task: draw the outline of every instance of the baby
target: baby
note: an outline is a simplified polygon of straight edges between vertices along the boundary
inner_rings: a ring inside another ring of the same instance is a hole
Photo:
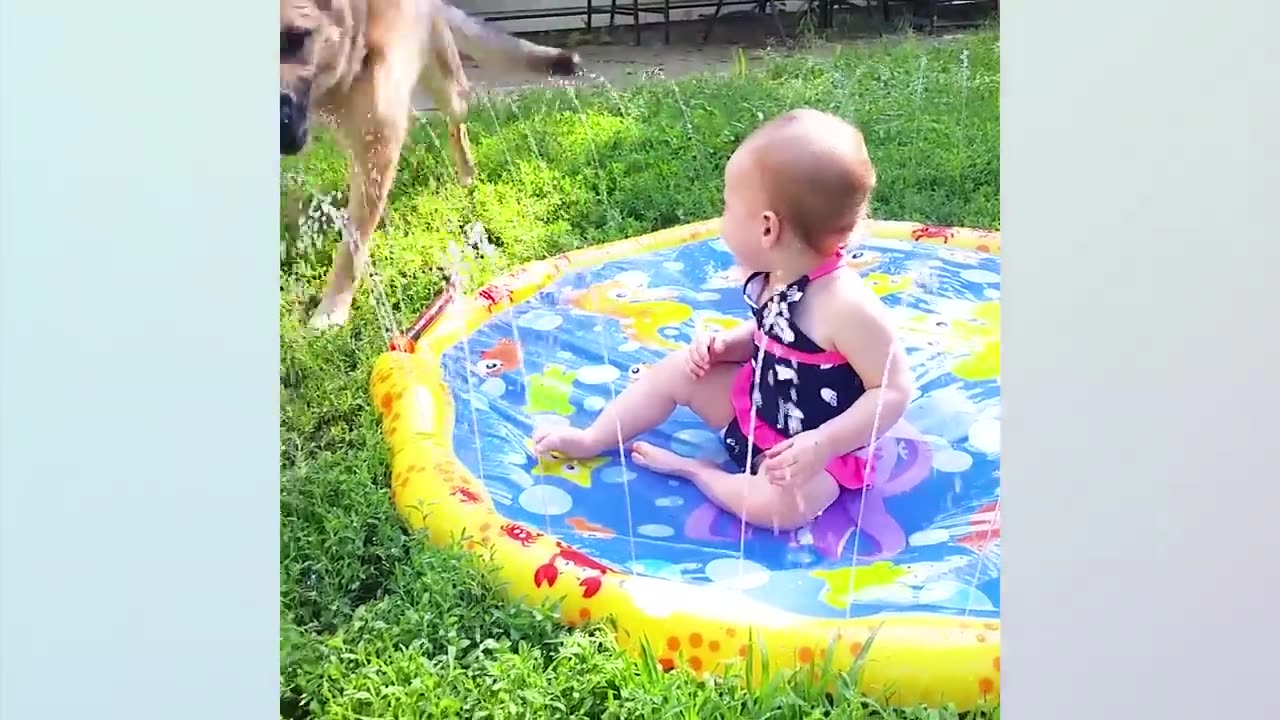
[[[687,458],[644,441],[630,444],[630,457],[637,465],[692,481],[713,503],[754,526],[791,531],[808,523],[836,500],[842,488],[861,488],[869,475],[869,445],[901,419],[912,393],[909,368],[878,297],[863,285],[856,271],[842,265],[840,251],[865,216],[876,175],[860,132],[838,116],[802,108],[773,119],[753,132],[728,160],[724,182],[723,240],[747,275],[742,291],[754,317],[731,330],[700,336],[688,347],[665,356],[607,406],[589,427],[545,426],[533,430],[534,452],[581,458],[598,455],[662,424],[678,406],[688,407],[712,428],[723,429],[723,444],[740,472],[729,472],[710,462]]]

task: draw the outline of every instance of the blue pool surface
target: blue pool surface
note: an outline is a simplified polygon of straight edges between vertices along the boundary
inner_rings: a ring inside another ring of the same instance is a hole
[[[999,613],[1000,386],[999,381],[999,257],[938,246],[873,238],[845,253],[897,319],[917,383],[917,395],[884,452],[897,456],[871,491],[848,491],[807,529],[781,534],[741,527],[740,521],[711,505],[692,484],[622,463],[618,452],[583,461],[534,459],[527,441],[535,421],[587,425],[607,401],[671,348],[688,342],[700,327],[749,316],[728,250],[718,238],[603,264],[587,272],[567,274],[534,297],[497,316],[445,353],[444,364],[456,409],[453,442],[458,458],[486,485],[500,514],[563,538],[610,565],[642,575],[726,585],[765,603],[809,616],[837,617],[912,611],[997,617]],[[645,439],[687,455],[726,461],[717,432],[683,409]]]

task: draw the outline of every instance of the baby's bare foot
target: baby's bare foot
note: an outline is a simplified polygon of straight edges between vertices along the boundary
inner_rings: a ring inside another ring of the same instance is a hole
[[[659,473],[671,475],[688,479],[693,474],[704,465],[701,461],[688,458],[663,448],[641,441],[637,441],[630,446],[631,458],[637,465]]]
[[[585,458],[597,456],[602,450],[594,439],[586,430],[564,425],[547,425],[533,429],[532,436],[535,456],[546,457],[554,453],[573,458]]]

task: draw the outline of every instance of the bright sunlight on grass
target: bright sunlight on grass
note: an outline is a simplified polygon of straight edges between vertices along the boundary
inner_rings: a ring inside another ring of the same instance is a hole
[[[307,211],[303,222],[282,227],[281,322],[281,715],[288,718],[948,718],[955,713],[881,709],[849,690],[832,699],[799,678],[750,689],[732,681],[698,681],[680,671],[669,674],[618,652],[607,630],[593,626],[571,630],[558,626],[549,612],[507,604],[481,563],[459,552],[434,549],[404,531],[388,500],[388,459],[366,391],[370,365],[386,346],[383,325],[362,290],[350,326],[319,337],[304,331],[306,313],[319,294],[337,236],[326,209],[345,206],[344,166],[333,147],[322,141],[301,157],[282,163],[282,200]],[[600,89],[529,91],[516,98],[477,103],[469,126],[480,178],[470,193],[457,186],[438,122],[418,126],[400,162],[398,178],[373,256],[398,325],[407,325],[443,285],[449,242],[460,240],[464,226],[479,218],[503,253],[502,268],[590,244],[613,240],[719,214],[722,167],[736,144],[761,120],[802,105],[834,111],[862,126],[881,178],[872,211],[877,218],[999,228],[999,49],[995,30],[937,41],[893,40],[848,49],[834,57],[778,59],[733,75],[651,82],[617,93]],[[997,707],[975,715],[998,719]]]

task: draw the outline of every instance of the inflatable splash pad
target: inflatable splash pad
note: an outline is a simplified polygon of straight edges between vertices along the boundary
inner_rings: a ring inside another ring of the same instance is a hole
[[[1000,385],[999,235],[991,232],[891,222],[871,223],[868,238],[844,254],[895,315],[918,388],[905,417],[880,445],[872,489],[847,492],[809,526],[788,534],[754,529],[713,506],[691,484],[638,468],[617,450],[588,459],[535,459],[529,438],[534,423],[567,422],[584,427],[609,400],[666,353],[687,343],[702,328],[724,327],[749,317],[732,259],[712,221],[573,252],[523,267],[468,297],[441,297],[410,334],[419,336],[377,359],[370,386],[392,454],[391,497],[403,519],[438,543],[462,542],[495,563],[513,596],[529,602],[557,600],[566,623],[612,618],[623,646],[636,651],[646,643],[661,666],[710,673],[750,660],[749,670],[809,667],[858,668],[861,691],[899,705],[952,703],[962,709],[998,700],[1000,681],[999,565]],[[716,431],[683,409],[645,439],[685,455],[727,462]]]

